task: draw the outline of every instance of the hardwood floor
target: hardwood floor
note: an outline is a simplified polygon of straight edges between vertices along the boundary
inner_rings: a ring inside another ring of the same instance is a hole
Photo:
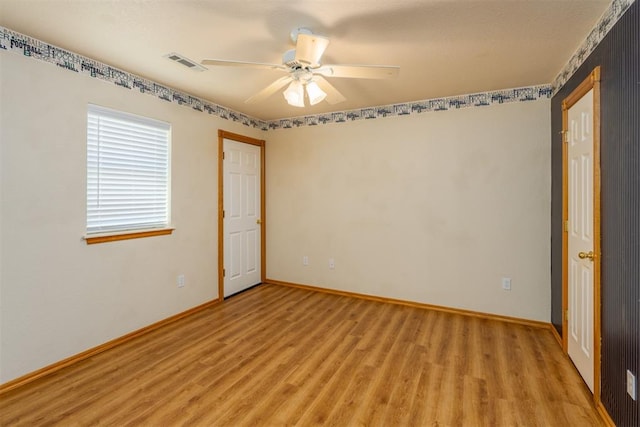
[[[0,421],[2,425],[227,426],[299,425],[444,426],[603,426],[592,403],[590,394],[567,358],[562,353],[550,330],[273,285],[261,285],[238,296],[22,387],[0,396]]]

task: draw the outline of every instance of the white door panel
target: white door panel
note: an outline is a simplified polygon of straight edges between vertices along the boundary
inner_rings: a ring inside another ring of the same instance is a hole
[[[261,282],[260,262],[261,258],[261,237],[259,216],[261,203],[260,196],[260,181],[261,177],[260,164],[260,146],[224,139],[223,144],[224,158],[223,162],[224,174],[223,194],[224,216],[223,224],[224,234],[224,266],[226,274],[224,280],[224,297],[234,294]]]
[[[568,311],[568,353],[590,389],[594,391],[594,365],[593,344],[594,310],[593,306],[594,292],[594,271],[593,260],[587,256],[594,251],[593,233],[594,229],[593,214],[593,151],[594,147],[593,132],[593,89],[586,94],[568,110],[568,191],[568,218],[569,222],[568,233]],[[583,257],[578,256],[582,253]]]

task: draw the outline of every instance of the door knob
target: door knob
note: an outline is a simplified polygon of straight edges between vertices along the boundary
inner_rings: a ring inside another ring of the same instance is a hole
[[[580,252],[578,253],[578,257],[581,259],[587,259],[587,258],[592,261],[593,261],[595,255],[594,255],[593,251],[588,251],[590,252]]]
[[[256,224],[262,224],[262,223],[261,219],[257,219],[256,222]]]

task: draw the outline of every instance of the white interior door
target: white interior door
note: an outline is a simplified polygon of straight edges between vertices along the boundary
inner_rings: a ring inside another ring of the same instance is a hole
[[[594,265],[593,260],[594,246],[593,185],[594,145],[593,90],[590,90],[568,110],[568,332],[568,353],[589,388],[594,392]]]
[[[223,164],[223,176],[224,182],[223,193],[224,265],[225,272],[224,283],[224,297],[229,296],[255,285],[261,283],[261,229],[260,212],[261,202],[260,198],[261,178],[260,146],[224,139],[223,144],[224,157]]]

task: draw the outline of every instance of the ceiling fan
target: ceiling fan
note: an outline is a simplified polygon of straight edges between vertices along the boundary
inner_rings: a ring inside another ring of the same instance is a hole
[[[305,91],[310,105],[314,105],[324,100],[331,104],[339,103],[347,99],[323,77],[378,79],[395,78],[399,73],[399,67],[395,66],[375,65],[344,65],[322,64],[321,58],[329,43],[329,38],[314,34],[307,28],[295,28],[290,35],[296,47],[283,53],[283,65],[265,63],[214,59],[204,59],[201,64],[219,66],[236,66],[268,69],[286,72],[287,75],[278,79],[245,101],[247,103],[255,103],[263,101],[288,84],[288,88],[282,93],[290,105],[298,107],[305,107]]]

